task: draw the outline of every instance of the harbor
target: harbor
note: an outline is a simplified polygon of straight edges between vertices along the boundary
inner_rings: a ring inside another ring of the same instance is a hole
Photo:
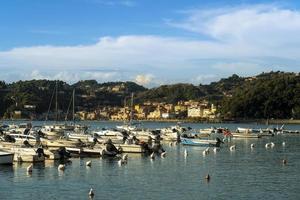
[[[49,198],[56,199],[88,199],[89,189],[93,189],[95,195],[92,199],[179,199],[197,199],[200,195],[204,195],[206,199],[224,199],[233,198],[237,199],[250,198],[263,198],[270,195],[274,199],[280,199],[284,198],[295,199],[299,196],[297,190],[299,179],[297,175],[300,161],[298,156],[300,138],[298,134],[290,134],[286,133],[256,138],[232,138],[224,142],[218,148],[201,146],[185,145],[172,141],[161,141],[166,154],[162,156],[156,153],[153,159],[151,155],[140,152],[124,153],[117,157],[102,157],[97,149],[95,155],[82,153],[82,156],[72,156],[64,165],[64,170],[60,170],[61,160],[46,159],[42,162],[34,162],[32,166],[32,172],[28,172],[31,162],[15,162],[11,165],[1,165],[0,180],[2,191],[0,199],[45,199]],[[113,122],[83,122],[89,129],[94,130],[105,128],[109,130],[124,124]],[[267,130],[268,126],[261,126],[254,124],[220,124],[228,130],[236,130],[236,126],[254,130]],[[204,135],[217,124],[193,124],[179,124],[183,127],[188,127],[192,130],[202,130]],[[146,129],[161,129],[178,125],[176,123],[146,122],[142,126]],[[285,130],[299,130],[300,126],[296,125],[288,125]],[[119,162],[123,155],[127,155],[126,163]],[[35,125],[43,125],[45,122],[31,122]],[[266,144],[274,143],[274,146],[266,147]],[[209,181],[204,177],[210,176]],[[11,188],[15,188],[13,194]]]

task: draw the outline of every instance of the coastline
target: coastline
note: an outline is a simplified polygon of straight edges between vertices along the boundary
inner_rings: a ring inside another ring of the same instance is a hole
[[[142,120],[136,120],[134,121],[145,122],[172,122],[191,123],[234,123],[241,123],[252,124],[252,123],[269,125],[288,124],[300,124],[300,119],[272,119],[266,120],[268,119],[234,119],[230,120],[214,119],[168,119],[155,119],[148,120],[144,119]],[[42,121],[44,120],[33,119],[29,119],[23,118],[25,119],[1,119],[0,121]],[[98,120],[78,120],[81,121],[102,121],[121,122],[125,122],[121,120],[119,120],[118,120],[96,119]],[[64,122],[64,120],[60,121],[58,122]]]

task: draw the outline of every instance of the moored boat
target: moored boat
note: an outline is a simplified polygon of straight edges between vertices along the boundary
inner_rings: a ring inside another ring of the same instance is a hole
[[[220,141],[216,140],[203,139],[189,138],[181,138],[181,144],[185,145],[196,146],[206,147],[215,146],[220,146]]]
[[[259,138],[262,136],[260,134],[254,133],[232,133],[232,137],[235,138]]]
[[[0,152],[0,164],[4,164],[11,165],[13,162],[14,154],[9,152],[1,151]]]

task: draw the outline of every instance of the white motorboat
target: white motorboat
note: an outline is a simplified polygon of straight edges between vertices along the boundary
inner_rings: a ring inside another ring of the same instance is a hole
[[[4,164],[11,165],[13,163],[14,153],[4,152],[6,151],[0,151],[0,164]]]

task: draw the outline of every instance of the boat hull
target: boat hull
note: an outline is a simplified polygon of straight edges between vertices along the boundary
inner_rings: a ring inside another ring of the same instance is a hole
[[[0,152],[0,164],[3,165],[1,164],[5,165],[9,165],[13,164],[13,162],[14,154],[12,153],[4,152]]]
[[[185,138],[181,138],[181,144],[185,145],[194,146],[209,147],[217,146],[217,142],[213,140],[205,140],[195,139]]]
[[[259,134],[244,134],[236,133],[232,133],[232,137],[235,138],[259,138],[262,136]]]

